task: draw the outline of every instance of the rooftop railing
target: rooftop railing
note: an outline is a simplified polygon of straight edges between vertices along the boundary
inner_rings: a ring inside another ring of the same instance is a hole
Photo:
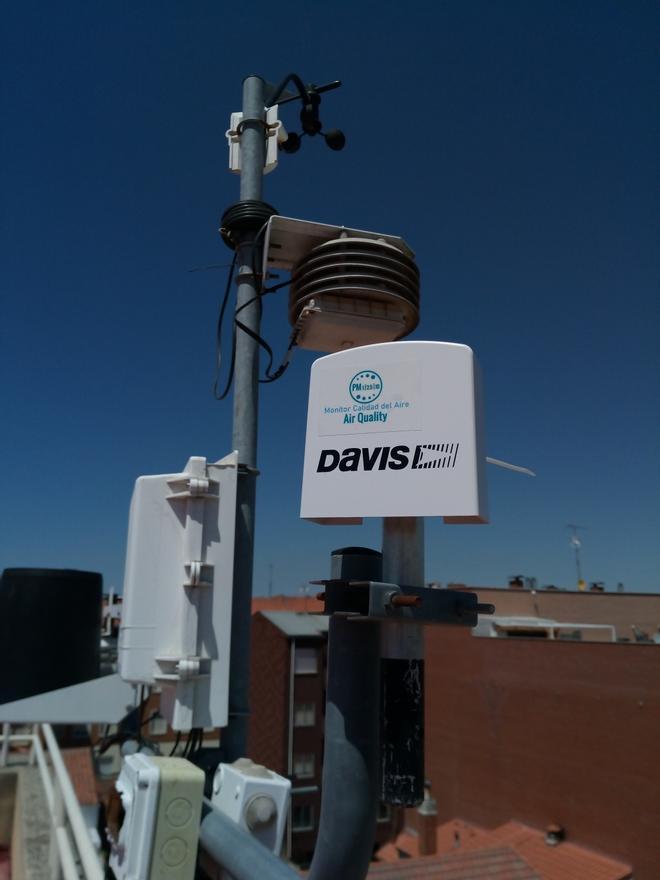
[[[33,725],[31,733],[12,733],[10,724],[4,723],[0,740],[0,767],[8,766],[11,745],[30,745],[28,763],[38,767],[50,821],[49,873],[51,880],[81,880],[103,880],[105,869],[91,837],[50,723]]]

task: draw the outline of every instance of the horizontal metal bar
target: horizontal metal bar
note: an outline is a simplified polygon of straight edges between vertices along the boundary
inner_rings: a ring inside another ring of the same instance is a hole
[[[54,793],[50,771],[48,767],[43,748],[38,736],[36,734],[33,738],[33,745],[42,783],[44,789],[49,810],[52,814],[54,807]]]
[[[43,724],[42,729],[54,771],[57,784],[61,793],[67,817],[87,880],[104,880],[104,871],[93,844],[86,825],[67,770],[65,766],[54,734],[49,724]]]
[[[80,880],[74,857],[70,840],[65,827],[55,827],[53,831],[55,835],[60,862],[65,880]]]

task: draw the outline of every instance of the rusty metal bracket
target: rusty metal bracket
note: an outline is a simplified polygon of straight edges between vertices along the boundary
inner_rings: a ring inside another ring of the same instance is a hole
[[[496,608],[491,604],[479,603],[477,594],[469,591],[436,589],[405,586],[389,583],[369,581],[322,580],[313,582],[324,586],[324,592],[317,597],[324,602],[324,614],[349,616],[357,620],[395,620],[420,624],[451,624],[469,627],[476,626],[479,614],[493,614]]]

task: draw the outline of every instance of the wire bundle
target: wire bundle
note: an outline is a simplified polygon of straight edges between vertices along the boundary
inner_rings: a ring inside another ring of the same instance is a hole
[[[243,242],[238,246],[230,265],[223,297],[219,312],[216,331],[216,363],[213,393],[217,400],[225,399],[231,388],[234,379],[237,329],[245,333],[256,341],[261,348],[267,353],[268,359],[264,377],[260,378],[259,382],[265,384],[275,381],[281,377],[288,367],[297,338],[298,333],[295,329],[291,335],[287,349],[282,362],[278,368],[273,371],[274,354],[272,348],[264,338],[238,319],[238,315],[257,301],[261,317],[263,297],[289,285],[289,280],[280,283],[267,288],[263,286],[264,275],[258,271],[256,264],[260,241],[265,233],[271,214],[268,218],[261,226],[251,242]],[[257,290],[256,295],[234,309],[232,332],[232,343],[228,375],[222,391],[219,393],[220,377],[222,362],[222,330],[237,266],[239,250],[245,247],[250,247],[250,263]]]

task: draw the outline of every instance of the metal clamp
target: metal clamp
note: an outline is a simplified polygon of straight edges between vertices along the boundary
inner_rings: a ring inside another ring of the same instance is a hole
[[[324,586],[324,592],[317,597],[324,602],[324,613],[348,616],[358,621],[373,620],[400,620],[404,622],[427,624],[451,624],[469,627],[477,626],[479,614],[494,614],[495,606],[487,603],[479,603],[477,593],[459,590],[444,590],[406,586],[389,583],[368,581],[324,580],[314,582]]]

